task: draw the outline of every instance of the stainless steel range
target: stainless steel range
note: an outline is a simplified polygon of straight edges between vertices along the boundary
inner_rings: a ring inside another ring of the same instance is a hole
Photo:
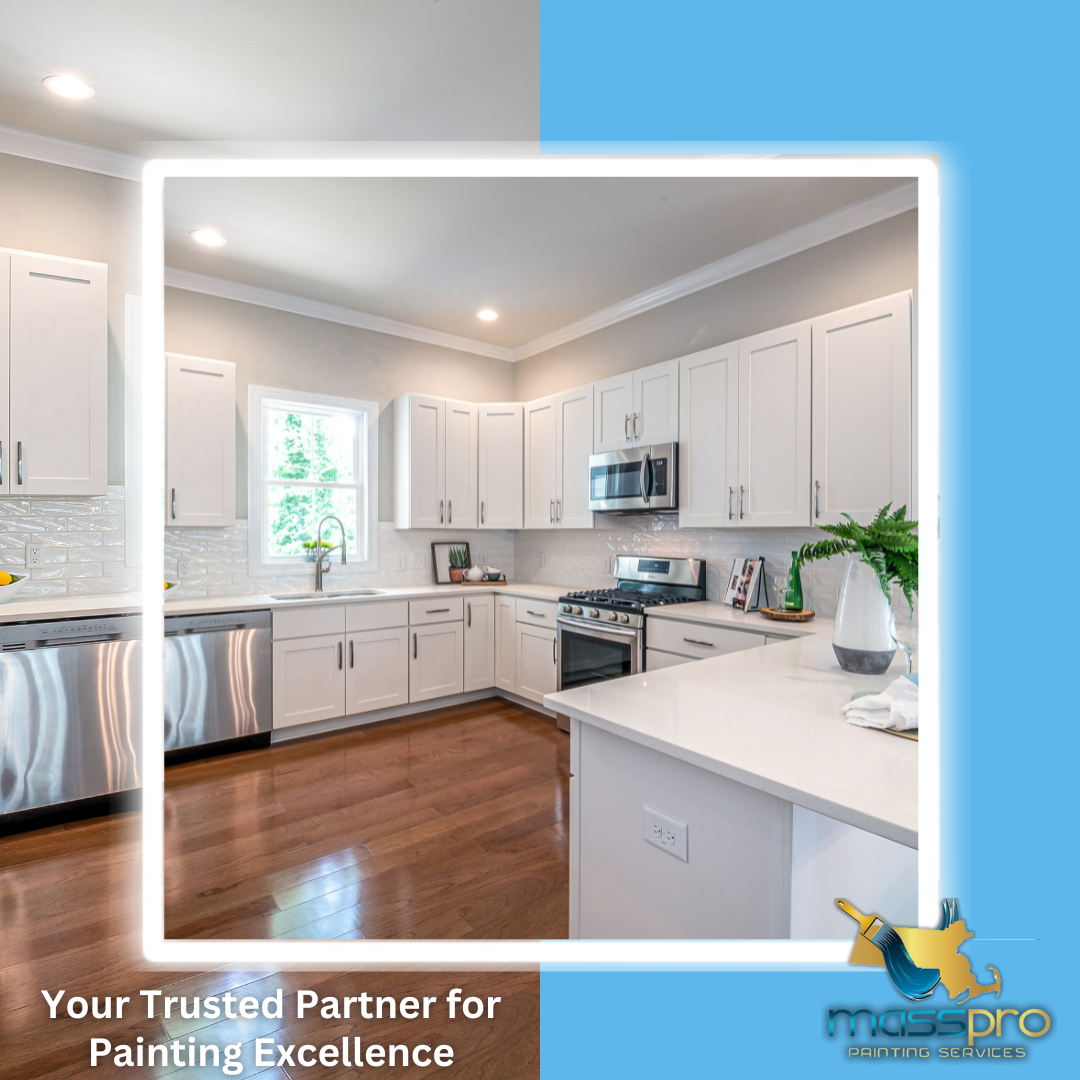
[[[571,592],[559,598],[557,622],[558,646],[558,689],[563,690],[599,681],[638,673],[644,669],[647,611],[657,606],[706,600],[706,562],[698,559],[618,556],[615,569],[618,588]]]

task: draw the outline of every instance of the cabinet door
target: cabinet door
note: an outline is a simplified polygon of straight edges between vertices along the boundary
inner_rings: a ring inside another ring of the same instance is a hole
[[[595,516],[589,510],[589,459],[593,444],[593,387],[590,385],[556,395],[556,468],[557,478],[555,519],[557,527],[572,528],[593,528]]]
[[[9,435],[9,303],[10,277],[10,256],[0,251],[0,494],[9,493],[9,464],[12,459]]]
[[[103,495],[107,489],[107,268],[102,264],[32,255],[12,255],[10,261],[10,436],[13,446],[9,492],[27,495]]]
[[[273,727],[280,728],[333,718],[345,715],[345,700],[344,635],[323,636],[273,641]]]
[[[631,432],[635,446],[678,441],[679,437],[679,360],[671,360],[634,372],[634,408],[631,424]]]
[[[517,650],[517,682],[516,693],[539,704],[546,694],[554,693],[557,687],[556,646],[556,631],[520,622],[516,628]]]
[[[516,678],[516,607],[514,599],[499,595],[496,598],[495,686],[510,692],[516,692],[517,683]]]
[[[407,704],[409,700],[409,627],[402,627],[365,631],[348,635],[346,641],[345,715],[350,715]]]
[[[166,355],[166,526],[230,526],[235,524],[235,363],[176,355]]]
[[[666,652],[650,648],[646,652],[646,671],[655,671],[670,667],[677,666],[693,662],[695,658]]]
[[[553,396],[527,403],[524,408],[524,528],[553,528],[556,522],[557,472],[556,450],[557,428],[556,398]]]
[[[485,528],[520,529],[523,523],[523,406],[519,404],[493,404],[480,406],[479,441],[479,477],[480,527]]]
[[[470,596],[465,599],[464,660],[464,673],[463,688],[465,692],[493,687],[496,680],[495,665],[495,597],[489,594],[476,597]]]
[[[739,343],[739,480],[738,523],[743,526],[806,526],[810,524],[811,323],[805,322],[747,338]]]
[[[409,449],[411,497],[409,528],[442,528],[445,524],[445,401],[410,394],[410,444]]]
[[[627,448],[633,441],[630,425],[634,409],[634,377],[632,371],[594,384],[594,400],[593,453],[601,453]]]
[[[813,320],[812,463],[813,524],[837,524],[845,511],[864,525],[885,505],[911,507],[912,426],[911,405],[911,295],[906,292],[850,308]]]
[[[738,455],[738,343],[729,343],[680,359],[679,492],[679,523],[681,527],[735,527],[737,523]]]
[[[411,627],[409,631],[412,645],[409,673],[409,701],[416,702],[461,693],[463,688],[463,624],[458,622]]]
[[[445,494],[446,502],[445,525],[471,529],[477,527],[478,517],[477,485],[478,481],[478,426],[479,410],[476,405],[448,400],[445,404]]]

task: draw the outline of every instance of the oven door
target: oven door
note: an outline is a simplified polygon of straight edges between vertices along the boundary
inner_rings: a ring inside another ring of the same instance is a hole
[[[642,635],[639,630],[581,624],[576,621],[559,619],[557,624],[558,642],[558,691],[638,673],[642,670]]]

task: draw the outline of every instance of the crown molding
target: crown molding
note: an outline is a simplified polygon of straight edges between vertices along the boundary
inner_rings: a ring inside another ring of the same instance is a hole
[[[141,182],[144,159],[123,152],[5,125],[0,125],[0,153],[22,157],[133,181]]]
[[[702,267],[591,314],[558,330],[513,349],[513,360],[517,362],[725,281],[912,209],[918,206],[918,181],[911,180]]]
[[[456,335],[294,295],[174,267],[165,266],[164,285],[341,324],[509,362],[514,359],[510,348]]]

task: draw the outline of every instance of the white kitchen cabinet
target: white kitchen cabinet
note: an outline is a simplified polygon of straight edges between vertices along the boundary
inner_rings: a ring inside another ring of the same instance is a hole
[[[624,374],[594,384],[594,453],[601,453],[635,446],[677,441],[679,437],[679,360],[672,360]]]
[[[523,493],[524,504],[523,521],[524,528],[552,528],[556,525],[557,469],[557,401],[554,395],[525,404],[524,409],[524,460]]]
[[[679,496],[679,523],[681,527],[734,527],[738,526],[739,444],[739,344],[734,342],[705,350],[680,359]]]
[[[42,255],[0,252],[7,279],[7,317],[0,326],[0,333],[8,342],[6,390],[10,394],[4,414],[8,428],[3,448],[6,491],[23,495],[104,495],[107,482],[107,266],[97,263]]]
[[[511,692],[516,692],[517,683],[516,674],[516,654],[517,650],[516,629],[516,609],[515,598],[499,594],[495,599],[495,687]]]
[[[556,394],[556,500],[555,517],[557,528],[593,528],[595,515],[589,510],[589,456],[593,452],[594,388],[589,385]]]
[[[693,662],[695,658],[670,653],[660,650],[649,648],[646,652],[645,671],[654,671]]]
[[[345,640],[346,670],[344,713],[350,715],[404,705],[409,703],[409,629],[406,625],[393,628],[370,630],[347,635]]]
[[[345,716],[346,680],[343,634],[273,640],[273,725],[275,729]]]
[[[445,406],[445,469],[446,527],[476,529],[478,520],[478,424],[479,410],[476,405],[455,401],[446,401]]]
[[[812,460],[813,524],[838,524],[845,512],[866,525],[883,505],[912,507],[912,371],[911,292],[903,292],[813,319]]]
[[[593,453],[603,453],[626,448],[632,445],[633,439],[630,424],[634,408],[634,372],[628,372],[593,384],[594,408]]]
[[[405,393],[394,400],[394,441],[395,447],[394,528],[439,528],[445,525],[445,452],[446,404],[444,400]]]
[[[235,524],[235,479],[236,446],[235,363],[167,353],[166,358],[166,526],[231,526]]]
[[[544,696],[555,692],[557,687],[557,634],[554,627],[548,628],[528,623],[518,623],[516,627],[516,694],[541,705]]]
[[[706,659],[711,657],[765,646],[766,636],[760,633],[663,618],[650,618],[647,622],[648,647],[694,659]]]
[[[811,376],[811,323],[806,321],[739,341],[739,475],[737,513],[740,526],[807,526],[811,524],[810,474]]]
[[[0,494],[5,494],[9,492],[11,448],[9,437],[9,332],[10,256],[0,250]]]
[[[494,594],[485,594],[478,596],[468,596],[465,600],[464,657],[464,669],[463,688],[466,692],[490,688],[496,685],[496,604]]]
[[[411,650],[409,665],[409,701],[413,703],[461,693],[463,689],[463,661],[464,629],[461,621],[410,626]]]
[[[519,404],[487,404],[479,406],[479,467],[478,490],[481,528],[520,529],[523,524],[523,406]]]

